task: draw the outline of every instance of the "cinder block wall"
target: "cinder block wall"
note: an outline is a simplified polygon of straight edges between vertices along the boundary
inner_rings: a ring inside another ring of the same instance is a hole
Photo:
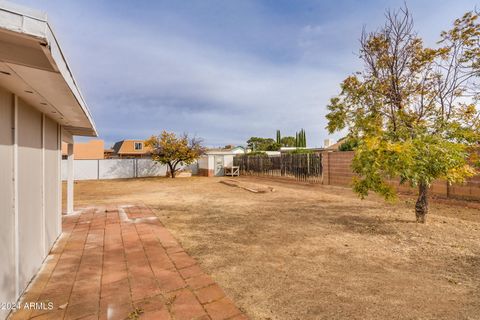
[[[336,152],[322,152],[323,178],[323,184],[341,186],[351,186],[354,175],[351,167],[351,163],[354,156],[354,151],[346,151],[344,152],[338,151]],[[431,192],[436,195],[446,197],[461,199],[465,199],[480,200],[480,175],[470,179],[464,184],[456,184],[449,186],[445,180],[436,180],[432,185]],[[398,180],[392,182],[400,192],[415,193],[416,190],[407,185],[400,185]]]

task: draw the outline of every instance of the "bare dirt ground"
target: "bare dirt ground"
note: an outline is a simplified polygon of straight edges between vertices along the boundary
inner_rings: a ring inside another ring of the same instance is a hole
[[[455,201],[433,201],[427,225],[417,225],[414,221],[414,199],[403,196],[394,204],[386,203],[376,196],[360,201],[349,189],[257,178],[238,178],[244,183],[274,188],[274,192],[257,193],[220,183],[221,178],[196,178],[157,178],[128,180],[80,182],[76,184],[76,205],[143,202],[155,210],[160,219],[182,244],[187,252],[198,260],[206,272],[210,273],[242,310],[253,319],[480,319],[480,203]]]

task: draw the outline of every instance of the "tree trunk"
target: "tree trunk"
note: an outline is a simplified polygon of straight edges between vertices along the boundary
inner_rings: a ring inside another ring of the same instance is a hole
[[[419,189],[418,198],[415,207],[416,219],[417,223],[426,223],[426,216],[428,213],[428,196],[429,186],[425,183],[421,182],[423,183],[420,183],[418,189]]]
[[[175,178],[175,170],[174,166],[170,163],[168,163],[169,168],[170,170],[170,174],[171,178]]]

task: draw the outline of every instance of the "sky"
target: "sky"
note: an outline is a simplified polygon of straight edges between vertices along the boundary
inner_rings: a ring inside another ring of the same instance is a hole
[[[324,139],[339,139],[345,132],[329,135],[325,128],[328,100],[339,92],[339,84],[344,78],[363,67],[357,55],[362,27],[371,32],[383,25],[385,9],[396,9],[404,5],[404,1],[305,0],[301,1],[262,0],[121,1],[84,0],[80,1],[56,0],[15,0],[20,4],[45,11],[82,91],[96,124],[100,138],[105,140],[107,147],[122,139],[145,139],[164,130],[187,134],[203,138],[205,146],[244,145],[250,136],[275,138],[277,128],[281,130],[282,136],[293,135],[302,128],[306,129],[308,147],[322,147]],[[475,7],[476,2],[468,0],[446,1],[411,0],[406,2],[414,17],[416,29],[427,45],[435,45],[441,31],[449,28],[454,20]]]

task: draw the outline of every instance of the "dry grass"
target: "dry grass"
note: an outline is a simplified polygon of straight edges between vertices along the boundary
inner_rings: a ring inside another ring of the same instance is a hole
[[[347,189],[254,178],[240,178],[241,182],[275,188],[274,192],[254,193],[220,183],[218,178],[190,178],[174,179],[157,178],[151,179],[80,182],[76,184],[76,205],[84,205],[106,203],[142,202],[155,209],[160,219],[172,232],[190,254],[199,260],[201,264],[252,319],[480,319],[480,203],[436,201],[431,207],[431,213],[427,226],[414,224],[413,200],[403,196],[396,204],[389,204],[375,197],[361,201]]]

